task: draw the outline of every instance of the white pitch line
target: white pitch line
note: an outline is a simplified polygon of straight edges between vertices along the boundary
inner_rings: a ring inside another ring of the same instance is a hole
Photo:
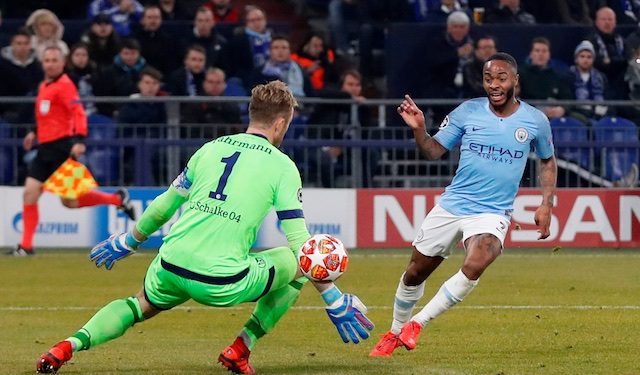
[[[555,253],[550,250],[547,252],[539,252],[530,254],[516,253],[509,253],[509,249],[505,249],[503,253],[502,257],[509,258],[536,258],[562,256],[566,256],[580,258],[617,258],[621,257],[628,258],[640,258],[640,254],[627,252],[623,253],[601,253],[593,254],[589,253],[567,252],[563,253],[563,249]],[[349,256],[355,258],[400,258],[409,259],[411,255],[409,252],[401,254],[367,254],[363,252],[359,252],[357,253],[349,253]],[[456,251],[454,249],[453,256],[454,256],[463,254],[462,250]]]
[[[640,305],[462,305],[454,307],[455,309],[476,310],[640,310]],[[6,306],[0,308],[0,312],[29,311],[75,311],[98,310],[100,307],[76,306]],[[205,306],[178,306],[172,310],[182,310],[186,311],[193,310],[237,310],[254,309],[250,304],[245,306],[238,306],[223,308],[216,308]],[[292,310],[323,310],[325,306],[293,306]],[[391,310],[393,306],[368,306],[368,310]]]

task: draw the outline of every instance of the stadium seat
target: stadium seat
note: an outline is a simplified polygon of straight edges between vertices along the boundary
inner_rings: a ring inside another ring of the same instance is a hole
[[[249,96],[249,94],[242,84],[242,80],[237,77],[229,77],[226,82],[226,88],[224,94],[225,96],[234,97],[245,97]],[[248,103],[239,103],[240,108],[241,112],[241,116],[243,123],[248,124]]]
[[[578,120],[572,117],[563,117],[561,118],[553,118],[550,122],[552,133],[557,152],[558,157],[564,160],[574,162],[586,170],[591,170],[590,155],[588,146],[572,147],[566,145],[575,142],[585,142],[589,141],[589,131],[588,127]]]
[[[118,168],[118,148],[115,146],[96,145],[88,146],[86,158],[88,166],[94,177],[99,184],[104,186],[117,185],[119,173]],[[115,122],[109,117],[98,114],[93,114],[88,117],[88,123],[89,129],[88,140],[92,141],[115,140],[117,135],[117,128]]]
[[[14,148],[7,145],[0,148],[0,184],[9,184],[13,181],[14,167],[14,154],[13,152]],[[9,124],[3,120],[0,120],[0,139],[9,140],[11,131]]]
[[[639,156],[640,142],[638,138],[638,128],[632,121],[618,117],[604,117],[594,125],[594,140],[602,145],[595,147],[596,151],[596,156],[602,158],[602,176],[612,181],[617,181],[624,177],[634,163],[639,164]],[[636,144],[630,146],[629,143]]]

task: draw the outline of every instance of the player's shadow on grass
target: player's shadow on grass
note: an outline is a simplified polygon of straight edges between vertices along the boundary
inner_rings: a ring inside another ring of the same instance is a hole
[[[112,368],[98,368],[87,371],[86,367],[74,368],[74,366],[67,363],[60,371],[61,374],[76,374],[89,375],[98,374],[119,375],[123,374],[138,375],[148,374],[163,375],[210,374],[227,374],[228,372],[220,366],[215,366],[211,364],[192,365],[186,366],[184,364],[178,365],[175,369],[161,368],[154,368],[146,366],[136,367],[119,368],[116,366]],[[21,373],[24,375],[31,375],[35,372],[33,371]]]
[[[312,359],[304,363],[300,363],[277,366],[271,366],[267,364],[260,364],[255,370],[260,374],[326,374],[329,367],[332,374],[349,373],[354,373],[354,366],[346,363],[342,364],[333,362],[329,364],[329,363],[322,361],[318,361],[314,364]]]

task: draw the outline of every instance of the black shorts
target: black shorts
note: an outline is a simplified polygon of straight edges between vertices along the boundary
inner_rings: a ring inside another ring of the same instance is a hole
[[[71,149],[75,142],[73,138],[67,137],[51,142],[39,145],[37,155],[30,165],[27,175],[41,182],[46,181],[64,161],[69,158]]]

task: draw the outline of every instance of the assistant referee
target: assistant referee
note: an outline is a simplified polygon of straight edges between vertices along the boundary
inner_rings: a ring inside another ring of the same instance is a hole
[[[36,131],[28,132],[23,141],[24,150],[31,150],[38,143],[38,154],[30,165],[25,182],[23,197],[23,230],[22,241],[10,254],[17,256],[33,255],[33,240],[39,220],[38,200],[43,191],[43,183],[71,156],[77,158],[85,153],[86,147],[83,141],[87,134],[87,119],[76,87],[68,75],[64,73],[65,56],[58,46],[51,46],[46,48],[43,54],[42,64],[45,80],[40,83],[35,105]],[[105,204],[115,205],[135,221],[135,212],[129,200],[129,194],[124,188],[114,193],[106,193],[95,190],[90,191],[75,199],[61,198],[62,204],[70,208],[75,208]]]

